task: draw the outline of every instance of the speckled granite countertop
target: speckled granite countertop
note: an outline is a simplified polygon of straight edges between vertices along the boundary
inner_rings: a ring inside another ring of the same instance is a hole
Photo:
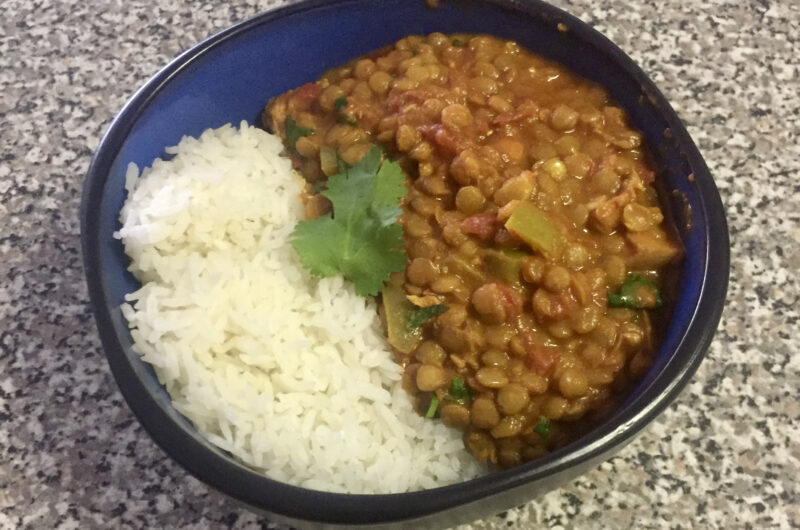
[[[709,164],[726,204],[732,239],[732,270],[727,309],[706,361],[681,397],[633,443],[615,457],[570,484],[520,508],[473,524],[476,529],[516,527],[585,528],[800,528],[800,424],[798,340],[800,239],[800,4],[795,0],[718,0],[702,2],[675,0],[559,0],[554,3],[585,19],[617,43],[650,74],[685,121]],[[106,365],[88,305],[82,276],[77,213],[82,182],[92,152],[116,111],[140,84],[180,51],[208,35],[275,4],[268,0],[182,2],[161,0],[0,0],[0,319],[0,528],[252,528],[272,526],[195,480],[165,456],[137,424],[118,391]]]

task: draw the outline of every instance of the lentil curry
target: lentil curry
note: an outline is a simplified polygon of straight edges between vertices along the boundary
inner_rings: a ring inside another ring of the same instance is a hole
[[[326,73],[319,81],[301,86],[267,103],[264,124],[283,138],[297,168],[317,191],[343,164],[356,164],[375,143],[401,165],[407,177],[408,191],[400,218],[407,257],[405,272],[393,274],[382,293],[382,312],[389,339],[405,369],[406,387],[415,397],[420,412],[464,431],[465,446],[477,459],[508,467],[530,460],[579,436],[614,408],[626,389],[649,367],[654,352],[663,285],[682,252],[661,211],[641,134],[629,126],[626,115],[601,87],[519,47],[516,43],[492,37],[436,34],[410,37]],[[305,199],[307,217],[329,213],[332,204],[322,195],[310,193]]]

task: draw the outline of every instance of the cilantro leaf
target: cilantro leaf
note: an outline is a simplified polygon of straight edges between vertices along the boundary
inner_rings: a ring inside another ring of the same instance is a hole
[[[322,277],[342,275],[354,283],[356,292],[362,296],[374,295],[381,291],[392,272],[403,271],[407,259],[403,247],[402,228],[396,221],[401,212],[400,200],[407,192],[402,171],[398,163],[387,161],[381,163],[382,150],[374,145],[364,156],[361,161],[328,179],[328,189],[320,192],[332,202],[334,213],[297,223],[291,237],[291,243],[298,254],[302,266],[316,276]]]
[[[286,134],[286,140],[290,151],[295,154],[299,154],[296,150],[296,143],[298,139],[302,137],[314,135],[315,133],[314,129],[299,126],[291,115],[287,115],[284,122]]]
[[[548,418],[544,416],[540,416],[533,430],[542,437],[546,437],[549,433],[550,429],[550,422]]]
[[[619,294],[608,293],[608,304],[613,307],[624,307],[636,309],[660,307],[663,302],[657,285],[650,279],[644,276],[637,274],[630,274],[620,286]]]
[[[431,319],[446,312],[449,308],[445,305],[440,304],[436,304],[426,307],[416,308],[409,311],[407,322],[407,329],[412,330],[421,326],[426,322]]]
[[[464,380],[456,376],[451,380],[451,384],[449,392],[450,396],[452,396],[455,401],[462,403],[471,397],[471,393],[469,388],[465,384]]]
[[[452,42],[452,46],[457,47],[462,47],[466,45],[466,42],[463,41],[459,39],[454,39]]]
[[[334,105],[340,121],[341,121],[350,125],[357,125],[356,120],[352,117],[344,112],[344,109],[348,106],[348,101],[346,96],[340,96],[334,101]]]

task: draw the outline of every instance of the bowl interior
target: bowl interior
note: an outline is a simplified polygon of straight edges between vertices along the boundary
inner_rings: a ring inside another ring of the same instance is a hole
[[[170,406],[169,399],[153,373],[131,349],[131,338],[119,309],[125,294],[138,288],[138,282],[126,271],[129,261],[112,233],[119,228],[118,213],[125,199],[124,176],[129,161],[143,167],[164,154],[164,147],[176,144],[183,135],[198,135],[205,129],[245,120],[254,124],[268,98],[316,78],[327,69],[408,35],[441,32],[487,33],[514,40],[535,53],[558,61],[581,75],[603,85],[628,112],[634,125],[643,132],[665,189],[682,191],[693,211],[694,229],[680,234],[686,251],[677,299],[672,318],[655,363],[610,424],[610,432],[632,423],[637,401],[653,392],[664,392],[667,386],[653,387],[669,364],[687,359],[676,357],[694,319],[706,276],[708,254],[707,190],[716,191],[695,148],[662,96],[624,54],[599,35],[564,13],[538,2],[443,2],[439,9],[426,8],[423,1],[393,0],[353,0],[328,3],[308,2],[252,19],[206,41],[177,59],[149,83],[126,106],[103,141],[90,170],[83,204],[85,248],[90,287],[109,359],[120,382],[120,370],[132,371],[153,402],[150,409],[135,410],[139,417],[164,413],[180,426],[181,433],[171,435],[177,443],[190,443],[187,453],[204,458],[203,450],[217,453],[219,462],[209,464],[210,468],[240,467],[243,474],[250,473],[199,437],[189,423]],[[502,473],[496,479],[477,479],[500,488],[498,481],[530,474],[548,463],[544,458],[541,463],[530,463],[525,470]],[[668,194],[666,205],[679,217],[685,205]],[[579,446],[597,442],[599,436],[576,442]],[[257,504],[256,496],[240,499]],[[103,333],[104,323],[113,331]]]

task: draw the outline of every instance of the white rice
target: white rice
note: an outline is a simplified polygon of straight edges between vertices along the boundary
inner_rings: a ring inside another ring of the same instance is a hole
[[[132,262],[130,269],[144,286],[127,296],[121,310],[129,322],[136,352],[153,367],[177,407],[207,439],[253,468],[277,480],[317,490],[358,493],[392,493],[436,487],[474,477],[484,470],[464,450],[459,432],[417,415],[400,383],[402,370],[392,359],[373,300],[356,295],[350,283],[339,278],[315,279],[302,268],[287,238],[304,213],[299,196],[304,183],[280,155],[282,147],[279,139],[243,122],[238,130],[230,125],[204,132],[199,139],[184,137],[177,147],[166,149],[175,157],[168,161],[158,159],[139,176],[137,166],[130,164],[126,178],[128,197],[120,215],[122,226],[118,233]]]

